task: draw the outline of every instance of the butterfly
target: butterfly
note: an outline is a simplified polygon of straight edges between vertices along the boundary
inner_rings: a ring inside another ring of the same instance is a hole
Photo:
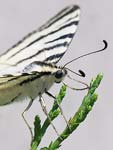
[[[42,108],[50,121],[51,124],[55,130],[58,136],[58,133],[48,116],[46,109],[44,100],[42,96],[44,92],[45,93],[54,98],[55,98],[50,92],[49,94],[49,90],[54,83],[61,83],[68,74],[67,70],[73,72],[76,74],[81,76],[85,76],[84,72],[79,69],[79,74],[67,68],[66,69],[66,65],[82,57],[98,52],[103,51],[107,46],[107,42],[103,40],[105,46],[103,49],[86,54],[76,58],[67,63],[62,67],[57,65],[57,64],[67,50],[76,32],[80,18],[80,7],[76,5],[72,5],[67,7],[62,10],[38,29],[30,33],[17,43],[7,50],[7,51],[0,55],[0,106],[6,105],[16,101],[25,99],[26,97],[30,99],[30,101],[28,105],[22,114],[22,116],[31,133],[33,137],[31,129],[26,120],[24,114],[30,107],[35,99],[38,97],[41,104]],[[68,126],[68,123],[59,104],[59,109],[61,110],[63,117]]]
[[[65,53],[69,45],[70,44],[77,29],[78,24],[80,19],[80,10],[79,6],[75,5],[72,5],[67,7],[61,11],[42,26],[38,29],[30,33],[0,56],[0,106],[5,105],[17,100],[18,99],[24,99],[25,97],[29,97],[33,101],[36,97],[40,96],[41,97],[43,93],[47,92],[51,87],[54,83],[58,83],[62,82],[62,81],[67,74],[67,69],[66,71],[65,67],[60,67],[56,65],[57,63],[62,57]]]
[[[25,99],[26,97],[30,99],[30,101],[28,105],[22,114],[22,116],[31,133],[33,137],[31,129],[26,120],[24,116],[25,111],[29,109],[35,99],[38,97],[41,104],[42,108],[49,119],[46,109],[44,100],[42,96],[44,92],[45,93],[54,98],[56,98],[52,95],[48,91],[54,83],[61,83],[67,74],[67,70],[65,67],[57,66],[58,61],[60,60],[65,53],[75,34],[80,18],[80,7],[76,5],[72,5],[67,7],[62,10],[38,29],[30,33],[17,43],[7,50],[7,51],[0,55],[0,106],[6,105],[19,100]],[[58,133],[53,124],[51,123],[57,134],[58,136]],[[63,115],[63,116],[67,123],[65,116]],[[60,110],[62,110],[59,105]]]

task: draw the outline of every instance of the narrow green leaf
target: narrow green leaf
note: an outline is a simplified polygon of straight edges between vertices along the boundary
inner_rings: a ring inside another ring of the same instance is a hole
[[[97,75],[96,79],[93,79],[90,84],[90,88],[87,93],[87,94],[83,99],[82,103],[77,112],[73,115],[68,122],[70,128],[67,126],[57,139],[50,143],[48,147],[41,148],[40,150],[58,150],[61,145],[61,144],[65,139],[69,137],[72,132],[75,131],[80,124],[80,123],[84,121],[88,114],[92,109],[92,108],[98,97],[98,96],[95,92],[95,91],[98,87],[103,77],[102,74],[98,74],[100,75]],[[47,117],[41,128],[41,122],[39,117],[37,116],[36,116],[34,124],[35,128],[34,129],[34,140],[32,141],[32,145],[31,150],[37,150],[38,146],[42,139],[47,129],[50,124],[50,123]],[[67,86],[63,85],[58,95],[55,100],[52,108],[49,113],[49,115],[51,119],[51,121],[56,118],[59,114],[60,112],[58,107],[58,103],[60,104],[62,101],[66,93],[66,87]]]

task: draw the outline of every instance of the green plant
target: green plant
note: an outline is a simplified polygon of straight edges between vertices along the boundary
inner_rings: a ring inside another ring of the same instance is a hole
[[[93,106],[96,101],[98,96],[97,95],[95,92],[95,91],[98,87],[103,77],[101,74],[98,74],[96,78],[95,79],[91,81],[89,90],[88,91],[86,95],[83,99],[82,103],[75,114],[69,119],[68,123],[70,127],[69,129],[67,125],[66,127],[62,133],[60,133],[60,137],[59,137],[50,143],[48,147],[41,148],[40,150],[58,150],[61,145],[62,142],[71,135],[73,131],[75,131],[80,124],[80,123],[84,121],[87,116],[87,114],[91,111]],[[31,143],[31,150],[36,150],[40,149],[38,147],[42,139],[45,134],[48,127],[49,127],[50,123],[49,119],[47,117],[46,119],[42,125],[41,126],[41,121],[39,116],[38,115],[35,117],[34,126],[34,135],[33,139]],[[59,111],[58,103],[60,104],[65,96],[66,92],[66,85],[63,85],[61,88],[59,93],[57,97],[56,95],[56,100],[55,100],[51,110],[50,109],[49,116],[52,122],[60,113],[60,109]]]

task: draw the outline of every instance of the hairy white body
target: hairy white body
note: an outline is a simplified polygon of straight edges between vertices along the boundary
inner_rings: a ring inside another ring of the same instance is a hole
[[[45,87],[48,91],[49,89],[52,85],[53,85],[54,81],[53,77],[49,76],[47,77],[41,77],[40,80],[38,79],[34,81],[27,83],[24,84],[20,86],[21,85],[18,85],[14,84],[13,86],[1,87],[0,88],[0,105],[4,105],[10,103],[19,99],[20,100],[22,100],[26,98],[27,97],[34,99],[40,94],[43,94],[45,91]],[[13,84],[12,82],[11,84]]]

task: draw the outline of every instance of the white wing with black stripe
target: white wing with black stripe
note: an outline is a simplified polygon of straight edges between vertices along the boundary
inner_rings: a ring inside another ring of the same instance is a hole
[[[76,31],[80,16],[80,9],[78,6],[74,5],[67,7],[64,9],[51,19],[45,24],[37,30],[36,30],[29,34],[16,44],[7,51],[1,55],[0,59],[0,63],[2,64],[6,64],[8,68],[11,65],[15,68],[18,70],[17,68],[22,69],[29,65],[31,63],[35,61],[45,61],[53,63],[57,63],[59,61],[66,51]],[[4,65],[0,68],[4,69]]]

